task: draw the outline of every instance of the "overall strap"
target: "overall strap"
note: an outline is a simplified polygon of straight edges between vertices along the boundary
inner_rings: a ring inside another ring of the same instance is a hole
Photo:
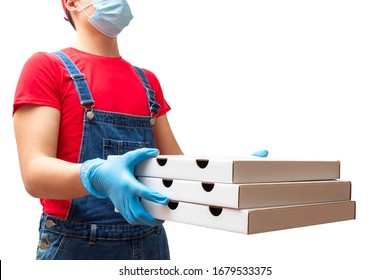
[[[158,113],[160,106],[156,101],[155,97],[155,93],[151,88],[146,76],[143,70],[140,68],[136,66],[133,66],[140,78],[146,90],[146,92],[148,99],[149,107],[151,114],[152,117],[154,118]]]
[[[89,108],[94,106],[94,99],[93,101],[87,82],[86,84],[85,76],[81,73],[77,67],[67,55],[60,51],[52,53],[57,56],[61,59],[68,71],[71,76],[79,96],[80,102],[81,105],[85,108]]]

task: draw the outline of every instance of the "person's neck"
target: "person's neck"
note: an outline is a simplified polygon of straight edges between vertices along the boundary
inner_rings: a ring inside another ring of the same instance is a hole
[[[77,36],[75,44],[75,48],[81,51],[97,55],[109,57],[120,57],[119,49],[118,47],[117,38],[113,39],[102,35],[103,36],[96,36],[88,38],[84,36]]]

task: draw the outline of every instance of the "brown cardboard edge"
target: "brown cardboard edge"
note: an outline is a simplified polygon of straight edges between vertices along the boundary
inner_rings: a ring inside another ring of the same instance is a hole
[[[338,178],[341,178],[341,164],[340,160],[337,160],[338,164]]]
[[[351,181],[335,179],[336,180],[328,180],[310,181],[306,181],[298,182],[300,181],[286,182],[275,182],[253,183],[247,183],[237,184],[238,186],[237,209],[252,209],[257,208],[263,206],[253,206],[246,204],[243,198],[246,195],[242,194],[247,191],[247,189],[258,185],[269,186],[281,184],[281,185],[296,184],[301,184],[299,183],[308,184],[312,183],[315,184],[326,184],[331,183],[340,184],[348,186],[349,192],[348,190],[349,195],[347,199],[351,201],[352,195],[352,185]],[[329,200],[323,201],[302,203],[302,205],[307,204],[307,205],[315,203],[325,203],[340,202],[347,201],[345,197],[342,199],[333,200],[333,201]],[[297,203],[290,203],[285,206],[292,206]],[[284,205],[273,205],[276,207]],[[268,207],[274,207],[272,206],[265,206]]]
[[[252,160],[232,160],[232,175],[231,182],[236,184],[253,183],[255,182],[252,180],[244,180],[240,177],[243,174],[236,174],[243,170],[247,170],[249,168],[253,168],[253,162],[257,162]],[[341,164],[340,160],[298,160],[298,162],[303,163],[309,163],[311,162],[317,164],[330,164],[335,165],[335,175],[328,178],[318,178],[318,180],[339,180],[341,177]],[[297,160],[281,160],[281,162],[285,162],[293,163]],[[278,160],[271,160],[269,161],[273,164],[277,164]],[[263,179],[259,179],[263,182],[276,182],[275,180],[263,181]],[[291,180],[294,181],[305,181],[309,179],[307,179]],[[289,181],[282,179],[281,182],[287,182]],[[316,178],[312,178],[314,179],[309,180],[316,180]]]
[[[260,216],[254,211],[249,211],[248,215],[247,232],[246,234],[248,235],[267,232],[283,230],[304,227],[332,223],[350,220],[356,220],[356,201],[339,201],[341,202],[320,203],[316,204],[298,205],[292,205],[291,207],[287,207],[283,210],[287,211],[292,207],[296,207],[301,208],[297,210],[304,210],[305,208],[310,209],[316,206],[330,207],[331,206],[344,206],[344,209],[353,207],[353,212],[350,217],[347,212],[344,217],[338,218],[332,218],[332,219],[328,217],[326,221],[318,222],[314,222],[296,225],[294,226],[279,226],[271,228],[261,230],[257,227],[253,226],[253,222],[252,220]],[[278,211],[278,207],[268,209],[266,210],[271,212]],[[350,211],[352,209],[346,209]]]
[[[350,191],[350,196],[349,200],[353,199],[352,198],[352,182],[351,181],[347,181],[349,182],[349,189],[350,187],[349,193]]]

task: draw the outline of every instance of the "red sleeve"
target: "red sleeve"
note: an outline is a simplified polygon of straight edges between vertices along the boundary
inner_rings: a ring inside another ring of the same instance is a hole
[[[153,91],[155,91],[157,104],[160,104],[160,107],[158,115],[160,116],[166,114],[171,108],[165,99],[163,93],[161,86],[158,79],[153,72],[143,69]]]
[[[41,52],[32,55],[25,63],[22,70],[17,84],[14,98],[13,113],[23,104],[29,104],[54,107],[55,108],[60,109],[60,96],[59,89],[61,73],[61,68],[56,66],[59,62],[48,54]]]

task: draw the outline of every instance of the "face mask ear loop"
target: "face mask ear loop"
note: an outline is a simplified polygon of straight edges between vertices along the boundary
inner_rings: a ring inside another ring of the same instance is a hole
[[[78,9],[77,12],[79,12],[83,11],[88,18],[90,18],[90,17],[86,11],[84,10],[87,8],[92,5],[93,5],[93,2],[90,3],[83,7],[81,5],[79,1],[76,2],[82,7]]]

